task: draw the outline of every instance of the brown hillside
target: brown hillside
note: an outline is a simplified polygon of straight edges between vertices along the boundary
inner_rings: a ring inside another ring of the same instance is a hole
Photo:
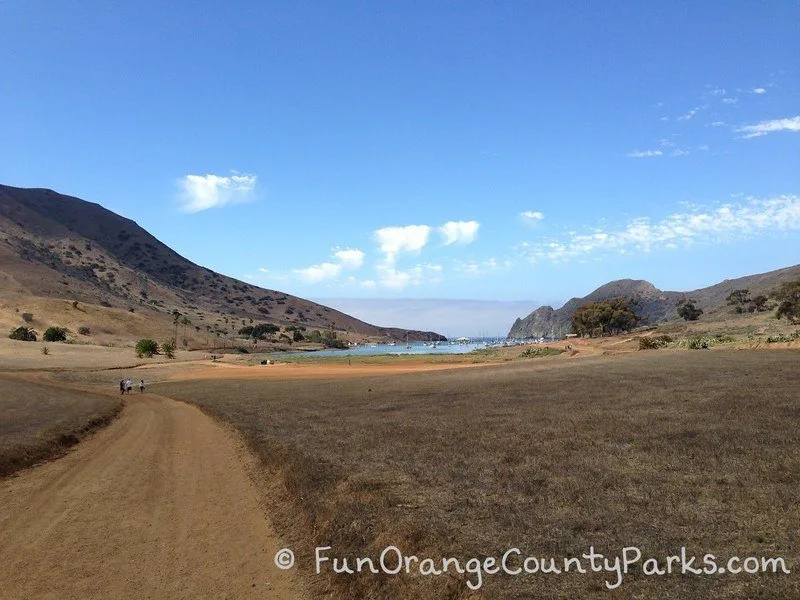
[[[20,325],[20,312],[34,312],[29,306],[56,299],[69,301],[56,306],[72,308],[73,301],[91,305],[93,312],[104,308],[105,329],[117,331],[124,338],[141,332],[141,318],[121,317],[132,312],[156,323],[160,332],[172,322],[172,314],[175,309],[192,321],[186,333],[197,341],[236,330],[249,322],[267,322],[282,326],[302,325],[310,329],[332,329],[349,334],[353,338],[405,338],[406,330],[378,327],[331,308],[275,290],[265,289],[220,274],[195,264],[162,243],[134,222],[96,204],[45,189],[25,189],[0,185],[0,323]],[[411,331],[409,337],[413,340],[437,335],[430,332]],[[75,322],[87,319],[80,314],[74,314]],[[62,324],[46,321],[36,325]]]

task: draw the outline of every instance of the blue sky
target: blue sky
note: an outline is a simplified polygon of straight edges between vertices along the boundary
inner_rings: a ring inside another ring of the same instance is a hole
[[[618,277],[646,278],[662,289],[688,290],[738,276],[796,264],[800,255],[800,6],[789,2],[621,3],[267,2],[190,3],[0,1],[0,183],[47,188],[97,202],[134,220],[189,259],[229,275],[309,298],[466,299],[558,304]]]

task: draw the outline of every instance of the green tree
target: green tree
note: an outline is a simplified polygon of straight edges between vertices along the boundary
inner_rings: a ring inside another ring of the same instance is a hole
[[[751,299],[748,305],[748,312],[763,312],[768,310],[768,303],[769,299],[768,296],[762,294],[756,296]]]
[[[149,358],[159,353],[159,347],[157,343],[150,339],[143,338],[138,341],[135,347],[136,356],[140,358],[145,357]]]
[[[785,283],[773,293],[779,303],[776,314],[777,318],[786,318],[790,323],[795,324],[800,323],[800,279],[795,281]]]
[[[172,338],[172,342],[173,346],[177,344],[177,329],[180,322],[181,314],[177,309],[174,309],[172,313],[173,319],[174,332]]]
[[[677,312],[680,317],[687,321],[695,321],[703,314],[703,310],[696,305],[697,304],[696,300],[683,298],[676,303]]]
[[[622,298],[612,298],[602,301],[587,302],[577,308],[570,318],[573,332],[579,335],[592,337],[597,335],[612,334],[633,329],[641,319],[636,313],[636,304],[634,300]]]
[[[61,327],[51,326],[44,332],[43,336],[43,340],[47,342],[56,342],[65,341],[67,338],[67,330]]]
[[[25,326],[21,326],[12,330],[9,336],[10,339],[21,341],[37,341],[37,332],[32,328]]]
[[[731,292],[726,298],[727,304],[733,307],[734,312],[738,314],[745,312],[746,307],[751,301],[749,294],[750,293],[748,289],[739,289]]]
[[[188,341],[186,337],[186,328],[191,322],[186,315],[183,315],[180,320],[180,322],[183,326],[183,336],[182,340],[183,346],[187,346],[188,345]]]

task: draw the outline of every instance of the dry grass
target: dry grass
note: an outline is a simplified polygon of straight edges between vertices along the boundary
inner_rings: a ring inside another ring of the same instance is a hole
[[[92,431],[107,424],[119,413],[123,405],[121,398],[107,397],[22,381],[0,379],[0,478],[42,461],[57,457]]]
[[[783,556],[791,567],[798,565],[797,527],[800,520],[797,492],[800,476],[799,351],[757,352],[717,351],[666,351],[580,360],[539,360],[502,366],[366,379],[327,381],[188,381],[156,385],[157,392],[190,401],[238,428],[273,476],[284,484],[278,501],[290,510],[275,513],[304,566],[312,564],[314,546],[334,546],[333,556],[374,556],[390,543],[418,556],[496,557],[512,546],[539,557],[578,556],[590,547],[616,556],[624,546],[638,546],[647,556],[662,557],[679,553],[682,545],[696,555]],[[632,572],[615,595],[628,598],[756,598],[799,597],[800,585],[794,575],[752,575],[647,577]],[[318,590],[342,598],[457,598],[470,596],[463,579],[366,575],[310,576]],[[553,576],[489,577],[482,591],[486,598],[537,598],[607,596],[600,574]]]

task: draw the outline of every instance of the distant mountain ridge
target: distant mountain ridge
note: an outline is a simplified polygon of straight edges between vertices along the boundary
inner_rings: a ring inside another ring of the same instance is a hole
[[[664,322],[677,317],[675,302],[684,297],[694,299],[707,315],[727,310],[726,298],[732,290],[748,288],[752,295],[766,294],[784,282],[800,278],[800,264],[766,273],[747,276],[725,281],[708,287],[685,292],[662,291],[648,281],[625,279],[612,281],[598,288],[586,296],[579,298],[573,298],[558,309],[547,306],[539,307],[526,316],[515,321],[508,334],[507,338],[559,338],[571,332],[570,317],[579,306],[590,301],[600,301],[616,297],[633,298],[638,303],[637,311],[644,325]]]
[[[310,329],[330,329],[367,336],[405,339],[407,329],[375,326],[328,307],[275,290],[266,289],[225,276],[191,262],[161,242],[133,221],[93,203],[46,189],[29,189],[0,185],[0,294],[9,295],[62,298],[143,312],[191,314],[208,323],[213,315],[217,322],[240,319],[287,325],[300,325]],[[408,337],[412,340],[445,339],[440,334],[413,330]]]

